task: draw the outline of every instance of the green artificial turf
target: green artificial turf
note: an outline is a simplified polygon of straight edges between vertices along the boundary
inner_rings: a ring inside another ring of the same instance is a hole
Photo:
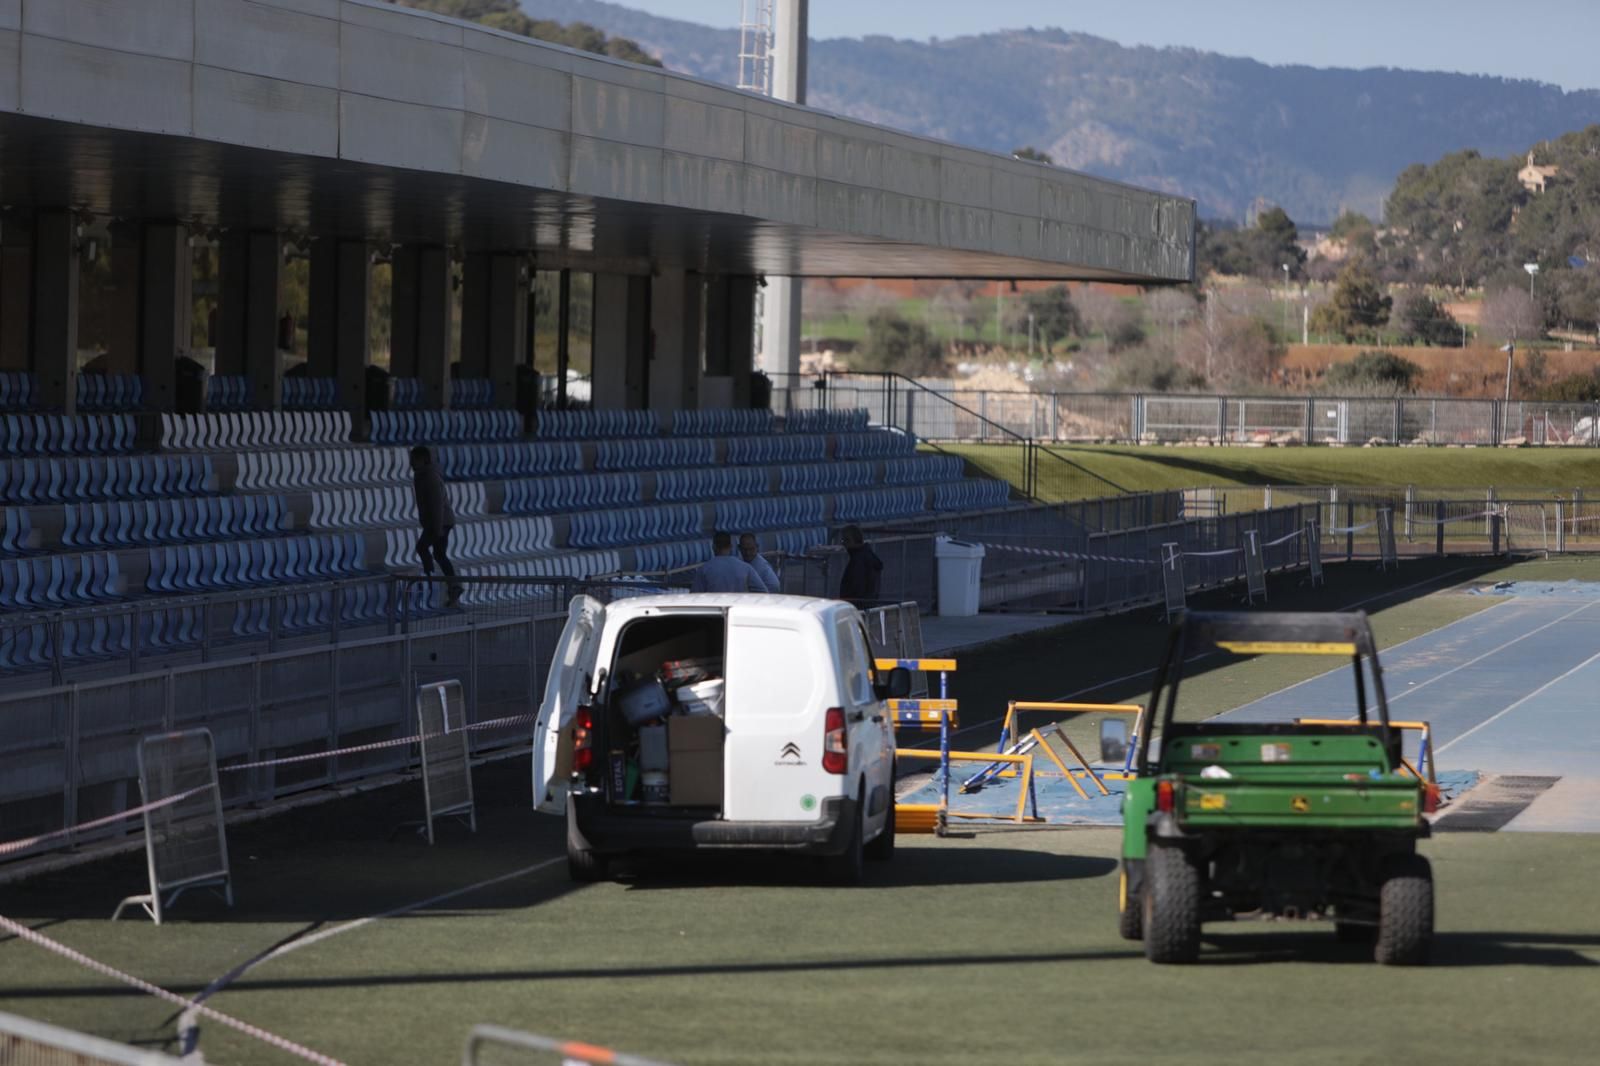
[[[1566,495],[1576,488],[1600,496],[1600,449],[1410,448],[1095,446],[1054,445],[1038,459],[1039,498],[1048,501],[1104,496],[1120,491],[1148,491],[1211,486],[1266,485],[1416,486],[1417,490],[1495,490],[1501,498],[1547,498],[1553,491]],[[1022,485],[1022,447],[1013,445],[941,444],[938,449],[964,457],[981,472]]]

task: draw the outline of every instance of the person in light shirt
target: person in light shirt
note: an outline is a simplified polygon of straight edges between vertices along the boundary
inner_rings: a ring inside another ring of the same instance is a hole
[[[733,542],[730,533],[718,531],[713,538],[713,557],[697,570],[691,584],[691,591],[698,593],[754,592],[761,593],[768,591],[759,575],[751,566],[733,554]]]
[[[776,594],[781,591],[780,580],[770,564],[760,553],[758,540],[753,533],[744,533],[739,538],[738,551],[739,557],[753,569],[761,580],[767,592]]]

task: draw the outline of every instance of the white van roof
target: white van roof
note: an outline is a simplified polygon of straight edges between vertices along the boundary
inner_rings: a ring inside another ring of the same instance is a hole
[[[607,618],[622,619],[654,612],[669,612],[676,609],[729,609],[741,607],[754,607],[766,610],[791,611],[813,615],[830,614],[842,608],[851,609],[849,604],[842,601],[803,596],[739,593],[668,593],[624,598],[606,606]]]

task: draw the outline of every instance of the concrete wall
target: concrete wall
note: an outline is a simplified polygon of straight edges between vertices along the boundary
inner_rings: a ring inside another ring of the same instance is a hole
[[[562,194],[565,205],[603,199],[651,206],[662,219],[684,212],[731,219],[732,233],[750,237],[755,223],[779,224],[792,242],[744,242],[741,264],[707,262],[704,241],[663,247],[660,254],[695,269],[751,267],[772,273],[970,274],[1032,276],[1114,275],[1182,281],[1192,270],[1193,201],[965,149],[674,75],[595,57],[367,0],[0,0],[0,110],[117,130],[169,134],[328,159],[502,182]],[[942,267],[937,248],[968,253]],[[567,231],[562,239],[581,252],[582,238]]]

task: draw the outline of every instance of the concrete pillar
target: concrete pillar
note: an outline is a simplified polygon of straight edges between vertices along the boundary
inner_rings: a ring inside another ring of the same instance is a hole
[[[281,369],[278,351],[278,295],[282,245],[277,234],[268,230],[225,233],[220,244],[218,330],[213,373],[220,375],[248,377],[251,406],[257,410],[277,410],[281,400]],[[313,280],[313,302],[317,289]]]
[[[449,255],[443,247],[411,247],[399,248],[395,253],[393,266],[391,372],[394,376],[419,378],[422,384],[423,406],[442,409],[448,405],[449,355],[448,332],[451,290]]]
[[[459,376],[465,378],[488,377],[489,347],[489,278],[491,257],[488,253],[474,252],[465,255],[462,269],[461,337],[459,351]]]
[[[761,365],[768,374],[797,374],[799,370],[801,323],[801,283],[798,278],[770,277],[764,291]],[[808,0],[775,0],[774,16],[773,96],[777,99],[800,104],[806,103],[808,56]]]
[[[496,405],[505,409],[515,406],[516,367],[526,362],[528,291],[525,257],[515,253],[468,253],[465,262],[463,284],[461,361],[460,376],[464,378],[489,378],[494,384]]]
[[[659,412],[699,409],[702,278],[697,274],[674,271],[652,277],[650,316],[654,341],[649,372],[649,407]]]
[[[738,408],[748,408],[751,404],[751,380],[755,362],[754,343],[755,339],[754,320],[756,281],[753,277],[734,277],[728,279],[727,309],[728,315],[726,331],[727,341],[727,362],[732,379],[732,405]]]
[[[33,232],[31,221],[20,217],[7,216],[0,227],[0,370],[28,370],[31,365],[32,339]]]
[[[595,277],[593,342],[592,393],[594,407],[610,409],[643,409],[646,405],[649,378],[650,300],[651,279],[647,277],[597,273]]]
[[[77,361],[79,269],[74,216],[67,210],[40,211],[35,218],[31,347],[31,367],[37,382],[36,402],[40,406],[70,414],[75,412]]]
[[[100,361],[108,373],[116,374],[138,373],[143,245],[143,227],[137,223],[113,223],[110,229],[111,246],[109,252],[113,284],[109,322],[108,349]]]
[[[320,241],[312,244],[310,314],[308,345],[308,375],[336,378],[340,407],[357,415],[365,410],[365,374],[369,358],[368,306],[370,282],[369,249],[363,241]]]
[[[138,373],[144,382],[144,406],[155,411],[172,411],[175,404],[175,358],[191,348],[192,260],[187,228],[174,222],[157,222],[140,225],[130,224],[115,227],[112,236],[112,262],[115,284],[111,345],[106,357],[110,373]]]

